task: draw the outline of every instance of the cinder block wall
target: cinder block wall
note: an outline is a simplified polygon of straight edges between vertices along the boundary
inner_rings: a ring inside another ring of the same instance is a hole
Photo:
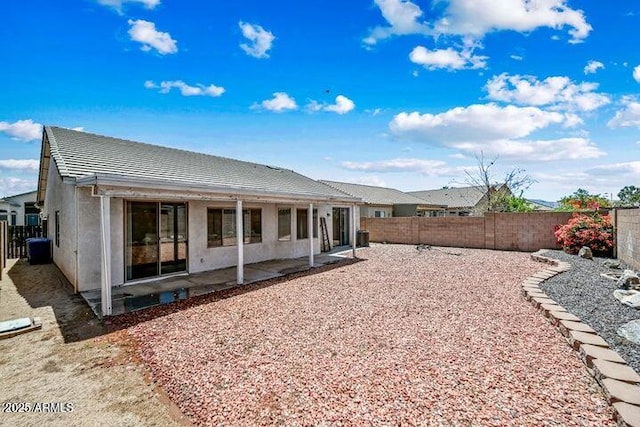
[[[543,248],[560,249],[554,234],[557,225],[565,224],[573,214],[569,212],[535,212],[533,213],[489,213],[482,217],[421,217],[399,218],[361,218],[361,229],[370,231],[370,241],[375,242],[414,244],[427,244],[437,246],[480,248],[503,250],[534,251]]]
[[[617,258],[623,261],[631,266],[635,269],[640,269],[640,249],[637,244],[640,244],[640,209],[635,208],[633,209],[615,209],[612,213],[612,217],[616,231],[616,242]]]

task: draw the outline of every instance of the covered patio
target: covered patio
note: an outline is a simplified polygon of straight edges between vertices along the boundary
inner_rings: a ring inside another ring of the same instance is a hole
[[[118,315],[158,305],[170,303],[176,301],[279,277],[298,272],[306,271],[323,266],[336,263],[348,257],[355,252],[350,246],[336,247],[331,252],[319,254],[314,257],[313,268],[309,264],[309,257],[303,257],[292,259],[277,259],[244,265],[244,279],[242,284],[237,284],[237,267],[232,267],[190,274],[186,273],[124,286],[113,287],[111,294],[112,315]],[[102,289],[87,290],[80,293],[97,317],[102,318]]]

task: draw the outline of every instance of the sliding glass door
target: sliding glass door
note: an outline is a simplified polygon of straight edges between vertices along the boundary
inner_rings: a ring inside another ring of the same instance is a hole
[[[183,204],[170,204],[162,203],[160,206],[160,274],[164,274],[182,271],[186,271],[187,240],[186,237],[186,206]]]
[[[125,257],[126,281],[162,275],[186,270],[187,243],[186,205],[182,203],[133,202],[127,202],[126,211],[126,234]]]

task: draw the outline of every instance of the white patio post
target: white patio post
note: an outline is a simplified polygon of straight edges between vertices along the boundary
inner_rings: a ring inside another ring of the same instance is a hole
[[[236,229],[237,251],[237,284],[242,285],[244,281],[244,263],[243,256],[244,242],[243,219],[242,204],[242,200],[237,200],[236,205]]]
[[[356,237],[356,205],[352,205],[351,211],[352,221],[352,245],[353,257],[356,258],[356,244],[357,246]]]
[[[313,214],[313,203],[310,203],[308,213],[308,222],[309,244],[309,266],[312,267],[314,266],[314,244],[313,233],[314,229]]]
[[[111,245],[110,234],[111,230],[110,223],[110,196],[100,196],[100,210],[101,234],[101,307],[103,316],[107,316],[112,314],[111,274],[111,253],[110,249]]]

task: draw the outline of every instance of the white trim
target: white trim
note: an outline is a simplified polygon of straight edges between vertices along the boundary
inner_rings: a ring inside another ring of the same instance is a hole
[[[111,233],[110,206],[110,197],[101,195],[100,200],[101,243],[101,300],[102,316],[108,316],[112,314],[111,276]]]
[[[236,200],[236,232],[237,254],[237,284],[242,285],[244,281],[244,252],[243,254],[244,246],[243,217],[242,200]]]

